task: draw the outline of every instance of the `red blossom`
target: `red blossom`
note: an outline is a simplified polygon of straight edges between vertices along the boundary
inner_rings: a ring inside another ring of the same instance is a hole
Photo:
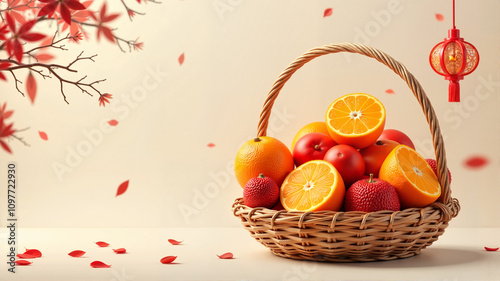
[[[134,50],[137,51],[142,50],[144,47],[144,42],[140,42],[138,41],[139,39],[137,38],[132,45],[133,45]]]
[[[10,148],[4,140],[1,139],[6,138],[7,138],[13,135],[16,131],[13,127],[13,123],[8,124],[4,121],[7,119],[13,114],[13,111],[7,111],[6,108],[6,103],[4,103],[0,108],[0,145],[3,149],[9,153],[12,153]]]
[[[11,16],[9,12],[5,14],[6,21],[11,32],[12,36],[5,41],[5,48],[9,56],[14,56],[18,62],[21,62],[24,53],[23,48],[23,43],[20,39],[25,41],[32,42],[38,41],[46,37],[44,34],[34,32],[30,32],[34,25],[38,21],[34,20],[28,21],[22,24],[18,30],[15,21]]]
[[[108,93],[103,93],[105,94],[100,95],[99,100],[99,106],[101,106],[105,107],[106,103],[109,103],[110,102],[109,99],[112,99],[112,95]]]
[[[105,1],[99,13],[98,18],[93,12],[90,16],[98,23],[97,26],[97,38],[99,41],[101,34],[101,33],[110,41],[114,43],[115,42],[115,38],[112,32],[112,29],[103,24],[108,23],[114,20],[119,17],[120,14],[116,13],[114,14],[106,15],[107,11],[107,6]]]
[[[71,10],[84,10],[87,8],[77,0],[37,0],[43,3],[47,3],[39,10],[38,17],[41,17],[46,15],[51,18],[55,12],[57,8],[59,8],[59,12],[64,21],[69,25],[71,25]]]

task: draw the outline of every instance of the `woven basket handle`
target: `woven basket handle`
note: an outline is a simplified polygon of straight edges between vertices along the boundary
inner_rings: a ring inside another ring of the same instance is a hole
[[[258,127],[258,136],[266,136],[267,127],[272,107],[279,93],[285,84],[298,69],[308,62],[317,57],[328,54],[341,52],[358,53],[373,58],[387,66],[402,78],[406,82],[421,106],[431,131],[438,169],[438,178],[442,189],[442,193],[438,201],[447,205],[451,200],[451,195],[447,167],[445,148],[437,118],[433,108],[428,98],[420,84],[409,71],[402,64],[383,52],[374,48],[365,45],[353,43],[337,43],[314,48],[308,51],[293,61],[282,73],[275,82],[264,103],[260,117]]]

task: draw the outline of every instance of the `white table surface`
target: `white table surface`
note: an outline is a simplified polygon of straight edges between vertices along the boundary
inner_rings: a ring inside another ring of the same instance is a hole
[[[121,281],[172,280],[444,280],[500,280],[500,252],[487,252],[483,246],[500,247],[500,228],[454,228],[450,226],[436,242],[416,256],[406,259],[384,262],[354,263],[325,263],[298,261],[275,256],[269,250],[253,239],[245,229],[237,227],[221,228],[43,228],[18,228],[17,239],[18,252],[33,248],[39,249],[43,254],[42,258],[32,259],[33,263],[28,266],[17,266],[14,273],[7,272],[6,254],[8,249],[7,239],[8,229],[4,228],[0,230],[0,254],[2,262],[0,268],[0,280],[86,280]],[[110,268],[91,268],[90,263],[95,260],[99,260],[112,265]],[[178,256],[174,264],[160,264],[160,258],[171,255]],[[83,257],[73,258],[66,254],[76,249],[87,251]],[[232,251],[235,259],[223,260],[215,256]],[[172,245],[166,240],[171,238],[184,241],[181,245]],[[100,248],[94,242],[105,241],[111,245],[106,248]],[[112,249],[127,248],[127,254],[115,254]]]

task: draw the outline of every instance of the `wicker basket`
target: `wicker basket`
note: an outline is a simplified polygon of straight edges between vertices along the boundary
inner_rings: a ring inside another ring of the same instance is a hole
[[[429,246],[443,234],[450,220],[458,214],[460,206],[457,200],[451,197],[444,145],[437,118],[431,104],[421,86],[411,73],[400,63],[381,51],[364,45],[351,43],[339,43],[314,48],[308,51],[291,63],[278,78],[268,95],[263,107],[258,126],[258,136],[265,136],[272,106],[280,91],[293,74],[306,63],[317,57],[332,53],[345,52],[361,54],[375,59],[390,68],[406,82],[421,106],[431,131],[438,168],[438,178],[442,188],[442,195],[435,203],[424,208],[411,208],[396,212],[382,211],[368,213],[360,212],[336,212],[332,211],[300,212],[279,211],[263,208],[252,208],[245,206],[242,198],[237,198],[232,206],[233,214],[240,218],[241,222],[254,238],[268,248],[276,255],[292,259],[337,262],[353,262],[391,260],[410,257],[419,254],[421,250]]]

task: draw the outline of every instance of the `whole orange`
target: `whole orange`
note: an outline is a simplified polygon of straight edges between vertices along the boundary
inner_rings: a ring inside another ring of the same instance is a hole
[[[379,173],[380,168],[385,159],[389,154],[399,143],[395,141],[389,140],[378,140],[373,144],[367,147],[362,149],[359,151],[363,158],[365,162],[365,175],[373,174],[374,177],[377,178]]]
[[[302,137],[307,134],[312,133],[323,133],[329,136],[329,132],[327,128],[326,122],[323,122],[319,121],[317,122],[313,122],[306,125],[301,128],[296,134],[292,142],[291,147],[291,151],[293,151],[296,142]]]
[[[248,141],[238,150],[234,164],[235,175],[241,187],[244,187],[247,182],[251,179],[258,176],[262,173],[274,180],[277,185],[280,186],[286,177],[294,168],[294,161],[291,153],[287,146],[279,140],[272,137],[265,136],[261,137],[258,137]]]

